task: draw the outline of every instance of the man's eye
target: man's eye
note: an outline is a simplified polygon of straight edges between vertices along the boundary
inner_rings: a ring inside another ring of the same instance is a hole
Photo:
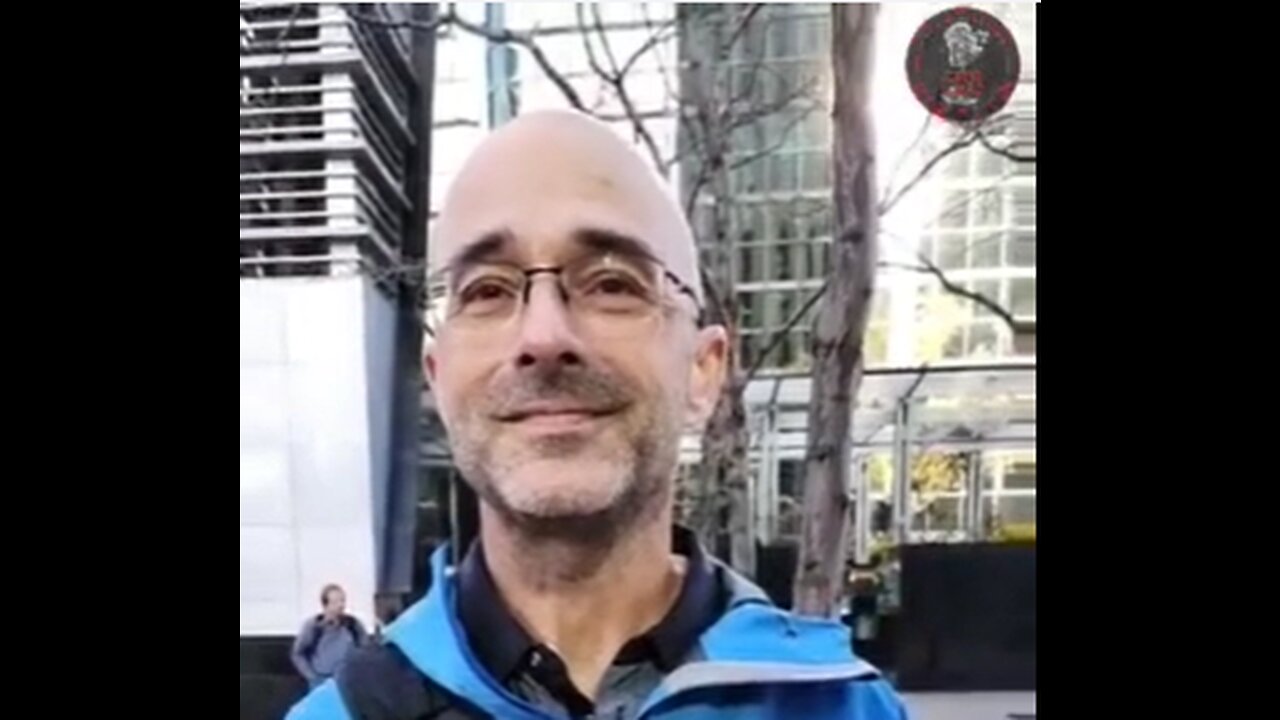
[[[598,273],[590,278],[585,290],[590,294],[609,296],[642,296],[646,295],[644,285],[634,277],[621,273]]]
[[[515,296],[515,289],[509,282],[496,279],[482,279],[471,283],[464,288],[459,297],[460,301],[464,304],[494,302],[503,301]]]

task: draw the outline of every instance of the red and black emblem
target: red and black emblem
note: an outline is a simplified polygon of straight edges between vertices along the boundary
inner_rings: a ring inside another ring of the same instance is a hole
[[[1020,55],[1012,33],[994,16],[974,8],[958,7],[935,15],[922,25],[913,38],[908,51],[907,70],[909,81],[916,97],[932,114],[951,121],[969,123],[982,120],[1002,110],[1016,89],[1021,69]]]

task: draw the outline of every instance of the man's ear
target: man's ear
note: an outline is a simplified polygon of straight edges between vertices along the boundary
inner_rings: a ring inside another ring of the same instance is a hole
[[[720,325],[698,329],[696,337],[693,362],[690,369],[689,396],[689,405],[687,409],[687,421],[691,429],[701,430],[715,411],[728,371],[729,343],[727,330]]]
[[[424,356],[424,378],[430,387],[435,387],[437,368],[436,359],[434,355],[434,350],[428,350]]]

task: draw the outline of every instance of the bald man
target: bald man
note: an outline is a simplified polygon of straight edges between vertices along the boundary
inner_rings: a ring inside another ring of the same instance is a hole
[[[432,593],[387,630],[385,643],[352,656],[337,679],[319,688],[291,713],[292,720],[459,718],[813,718],[902,719],[901,704],[875,669],[853,657],[847,628],[837,624],[795,617],[772,606],[762,591],[707,555],[689,531],[673,526],[673,496],[681,434],[700,429],[713,411],[726,369],[726,330],[701,324],[703,304],[692,232],[655,173],[605,125],[568,111],[524,115],[490,135],[469,159],[446,196],[432,248],[432,316],[440,319],[425,366],[461,472],[481,499],[480,538],[452,568],[447,547],[434,557]]]

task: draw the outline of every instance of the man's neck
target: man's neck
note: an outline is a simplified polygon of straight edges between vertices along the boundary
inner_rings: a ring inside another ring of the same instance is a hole
[[[552,648],[564,660],[579,691],[594,696],[605,674],[626,642],[658,625],[678,599],[686,567],[673,554],[670,510],[659,513],[648,523],[624,533],[607,548],[564,541],[530,543],[500,523],[498,517],[482,508],[481,534],[488,569],[510,612],[535,640]]]

